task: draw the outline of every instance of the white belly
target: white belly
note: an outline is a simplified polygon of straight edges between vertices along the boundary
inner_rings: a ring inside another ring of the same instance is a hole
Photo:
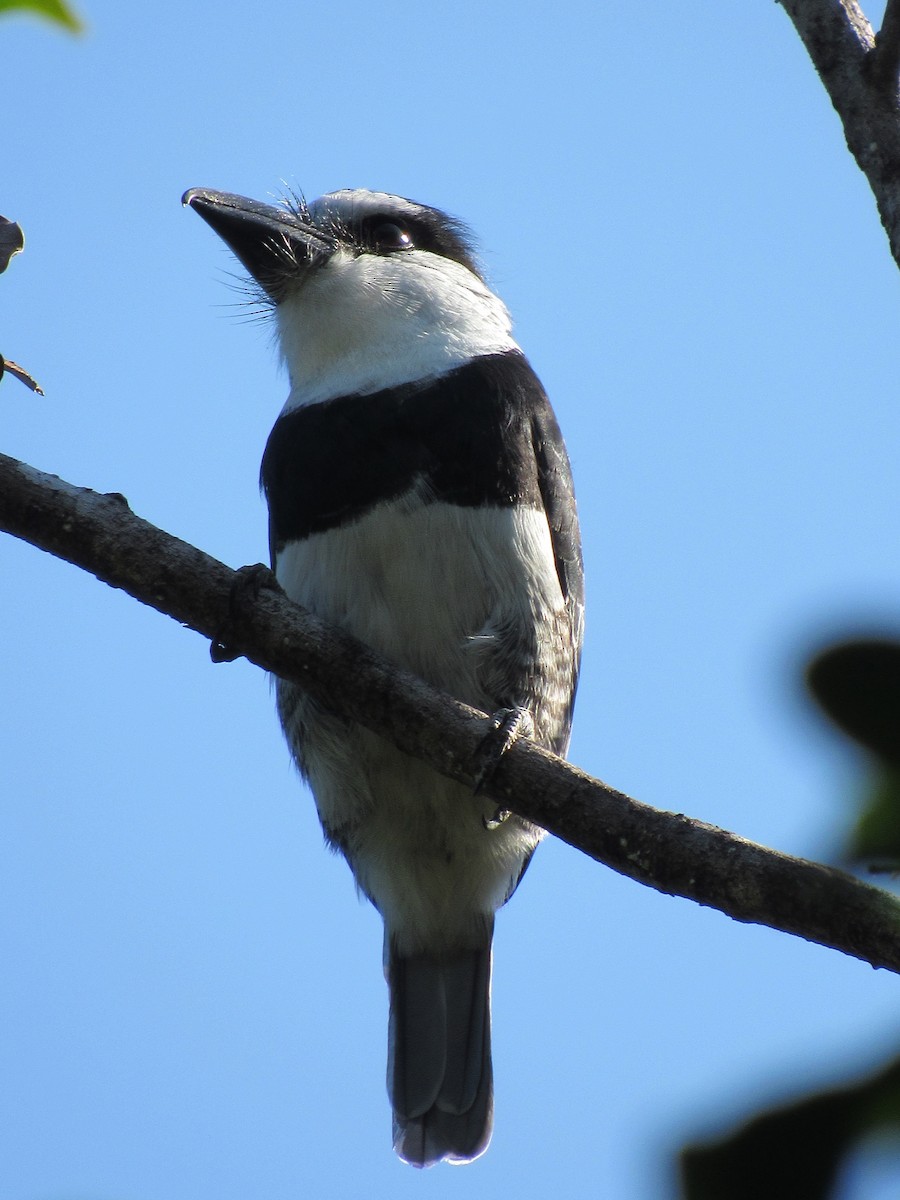
[[[566,618],[545,516],[537,510],[425,504],[413,494],[377,509],[347,527],[329,530],[287,547],[277,556],[277,578],[292,599],[348,631],[389,659],[466,702],[489,712],[510,700],[497,694],[495,660],[509,641],[509,629],[525,630],[529,676],[540,675],[547,633]],[[346,855],[362,888],[379,908],[391,933],[411,950],[419,943],[476,941],[484,919],[503,902],[543,832],[514,816],[490,832],[483,823],[496,808],[355,725],[351,727],[313,707],[295,687],[281,684],[279,694],[282,722],[309,778],[325,831]]]

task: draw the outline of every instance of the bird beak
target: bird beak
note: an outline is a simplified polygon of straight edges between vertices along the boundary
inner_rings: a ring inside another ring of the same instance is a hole
[[[286,285],[307,267],[333,253],[337,245],[336,241],[288,210],[254,201],[237,195],[200,188],[192,188],[182,196],[182,203],[194,209],[224,241],[230,249],[272,300],[277,303],[283,297]]]

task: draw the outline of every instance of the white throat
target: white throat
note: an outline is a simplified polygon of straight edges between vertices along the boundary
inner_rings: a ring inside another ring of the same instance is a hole
[[[519,349],[511,334],[511,320],[504,304],[465,266],[429,252],[413,250],[393,256],[355,255],[339,249],[323,267],[316,271],[279,304],[276,314],[280,346],[290,374],[291,392],[283,411],[345,395],[366,394],[443,374],[479,356]]]

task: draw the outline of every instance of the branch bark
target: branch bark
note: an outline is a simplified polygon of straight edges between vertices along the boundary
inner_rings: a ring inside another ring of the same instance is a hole
[[[81,489],[0,454],[0,528],[82,568],[219,644],[223,643],[266,670],[299,683],[323,703],[346,718],[358,721],[441,773],[472,786],[477,750],[486,732],[487,717],[385,663],[362,644],[291,603],[281,592],[263,589],[254,601],[234,604],[239,573],[134,515],[123,496]],[[651,808],[598,781],[550,753],[523,740],[505,756],[485,792],[501,805],[531,820],[603,864],[647,886],[715,908],[739,921],[766,925],[900,973],[900,900],[831,867],[784,855],[692,818]]]
[[[855,0],[780,0],[801,38],[843,124],[847,145],[871,185],[894,259],[900,267],[900,88],[897,81],[900,68],[900,17],[896,0],[890,0],[878,38]]]
[[[900,75],[900,2],[896,0],[887,0],[881,27],[876,37],[876,82],[881,86],[888,87],[897,85],[897,80]]]

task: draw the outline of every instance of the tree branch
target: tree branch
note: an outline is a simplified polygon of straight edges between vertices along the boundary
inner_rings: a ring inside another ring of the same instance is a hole
[[[299,683],[330,709],[361,723],[445,775],[472,786],[477,752],[488,718],[389,665],[356,640],[292,604],[281,592],[263,589],[254,602],[234,604],[235,586],[240,576],[225,565],[135,516],[123,496],[80,489],[0,454],[0,528],[86,570],[219,644],[223,642],[262,668]],[[900,974],[900,902],[892,895],[827,866],[784,855],[688,817],[656,810],[630,798],[530,743],[520,742],[506,755],[485,791],[498,803],[535,822],[603,864],[648,886],[718,909],[737,920],[780,929]]]
[[[900,97],[898,93],[898,65],[900,61],[900,23],[896,0],[889,2],[882,31],[876,40],[870,25],[855,0],[780,0],[801,38],[843,124],[847,145],[872,188],[894,259],[900,266]]]
[[[900,0],[888,0],[880,30],[876,37],[875,72],[877,85],[884,88],[896,87],[900,73]]]

